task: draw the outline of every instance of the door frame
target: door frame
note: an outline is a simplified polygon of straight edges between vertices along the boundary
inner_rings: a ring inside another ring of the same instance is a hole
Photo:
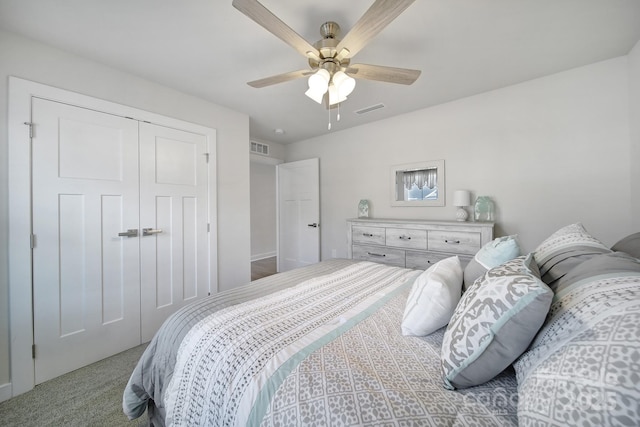
[[[31,224],[31,150],[30,137],[31,99],[37,97],[125,117],[204,135],[209,143],[209,202],[208,211],[210,228],[209,237],[209,293],[218,292],[217,235],[217,181],[216,130],[210,128],[85,95],[10,76],[9,81],[8,129],[9,227],[9,273],[10,369],[11,381],[9,385],[10,391],[0,389],[0,394],[18,395],[33,389],[35,385],[34,361],[32,357],[33,333],[32,281]],[[37,125],[32,131],[37,132]]]

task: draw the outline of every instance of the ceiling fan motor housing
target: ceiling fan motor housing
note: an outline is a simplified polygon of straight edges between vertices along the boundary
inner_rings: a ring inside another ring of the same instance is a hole
[[[336,59],[337,52],[336,48],[340,41],[337,37],[340,35],[340,26],[336,22],[328,21],[321,25],[320,32],[323,38],[314,43],[314,47],[319,51],[320,61],[315,58],[309,58],[309,65],[314,69],[321,68],[325,69],[331,73],[341,70],[343,71],[350,64],[350,59],[345,57],[340,60]]]

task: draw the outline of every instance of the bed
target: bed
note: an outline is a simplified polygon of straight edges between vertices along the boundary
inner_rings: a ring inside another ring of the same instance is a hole
[[[629,244],[607,249],[579,224],[571,224],[548,237],[533,253],[520,255],[514,235],[496,239],[481,250],[465,269],[454,255],[423,271],[337,258],[258,280],[248,285],[208,297],[178,311],[165,322],[142,355],[123,393],[123,410],[130,419],[147,415],[151,425],[237,425],[288,426],[292,425],[487,426],[599,424],[633,425],[640,423],[640,377],[640,260],[629,254],[637,244],[632,235]]]

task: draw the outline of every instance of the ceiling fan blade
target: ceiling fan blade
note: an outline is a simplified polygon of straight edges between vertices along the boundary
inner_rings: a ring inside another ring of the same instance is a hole
[[[355,78],[380,81],[385,82],[409,85],[415,82],[422,72],[417,70],[401,68],[364,64],[351,64],[345,71],[345,73]]]
[[[299,70],[286,73],[280,74],[265,78],[249,82],[247,84],[255,88],[260,88],[296,79],[304,77],[313,74],[313,70],[306,69],[304,70]]]
[[[318,57],[318,50],[276,16],[260,3],[256,0],[233,0],[232,5],[241,12],[292,47],[306,57]]]
[[[373,38],[416,0],[376,0],[374,3],[365,13],[338,44],[335,51],[340,52],[345,48],[348,50],[348,57],[353,57],[358,52]]]

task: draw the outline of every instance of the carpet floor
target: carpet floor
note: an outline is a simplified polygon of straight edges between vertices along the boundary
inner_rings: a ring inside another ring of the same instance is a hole
[[[129,421],[122,411],[122,395],[127,382],[139,358],[146,347],[146,343],[103,360],[38,385],[31,391],[0,403],[0,426],[96,426],[105,427],[120,426],[135,427],[147,425],[146,414],[136,420]]]

